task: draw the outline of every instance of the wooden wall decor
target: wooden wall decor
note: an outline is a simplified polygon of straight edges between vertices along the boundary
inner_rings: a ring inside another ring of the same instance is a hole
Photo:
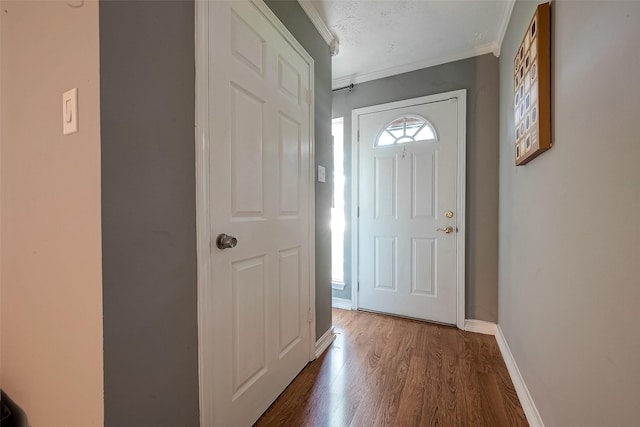
[[[551,135],[551,47],[550,8],[547,2],[538,6],[514,59],[514,72],[515,154],[515,165],[520,166],[529,162],[552,146]]]

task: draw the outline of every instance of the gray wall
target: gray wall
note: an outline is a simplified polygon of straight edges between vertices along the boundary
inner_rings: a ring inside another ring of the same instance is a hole
[[[640,180],[638,130],[640,87],[638,80],[640,64],[640,2],[590,2],[554,1],[552,10],[554,42],[553,73],[555,83],[553,124],[555,147],[524,167],[514,167],[513,122],[513,58],[535,8],[535,3],[517,1],[503,45],[500,61],[501,91],[500,126],[500,301],[499,322],[526,383],[546,426],[629,426],[638,424],[638,387],[640,383],[640,345],[637,314],[640,310]]]
[[[195,426],[199,425],[198,392],[195,195],[194,92],[194,3],[190,1],[104,1],[100,2],[100,45],[102,186],[105,426]]]
[[[331,311],[331,254],[330,213],[332,198],[332,175],[331,98],[331,58],[328,47],[296,0],[274,0],[265,2],[297,40],[313,58],[315,62],[315,77],[314,81],[315,93],[315,157],[316,165],[322,165],[326,167],[327,183],[315,183],[316,243],[316,334],[318,339],[332,326]]]
[[[351,121],[352,110],[357,108],[467,88],[467,188],[466,207],[467,211],[466,270],[466,318],[497,322],[498,300],[498,283],[497,272],[498,246],[497,241],[498,227],[498,60],[492,54],[468,59],[355,85],[353,91],[342,90],[333,94],[333,117],[344,117],[345,147],[346,201],[351,200],[351,166],[352,162]],[[333,296],[351,299],[351,230],[348,222],[345,237],[345,280],[347,285],[344,291],[334,291]],[[346,217],[351,218],[351,204],[346,202]]]
[[[102,176],[105,422],[106,426],[195,426],[199,424],[198,399],[196,248],[195,208],[194,93],[194,1],[152,1],[130,2],[102,0],[100,4],[100,41]],[[330,130],[331,108],[331,62],[328,48],[296,1],[273,1],[268,4],[315,60],[316,161],[331,170],[331,143]],[[330,182],[316,185],[316,313],[318,337],[331,327],[330,246],[329,226],[331,195]]]

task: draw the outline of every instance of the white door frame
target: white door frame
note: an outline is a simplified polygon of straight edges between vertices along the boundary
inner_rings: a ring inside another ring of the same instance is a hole
[[[209,43],[208,0],[196,0],[195,5],[195,48],[196,94],[195,152],[196,162],[196,217],[197,239],[197,287],[198,331],[199,402],[200,412],[200,427],[208,427],[213,425],[213,362],[210,356],[218,343],[213,342],[211,335],[202,333],[213,329],[211,278],[213,274],[210,263],[212,236],[212,226],[209,208],[210,204],[210,154],[209,143],[210,139],[208,94],[209,90],[209,66],[208,61]],[[314,103],[314,63],[313,59],[262,0],[248,0],[267,18],[292,47],[309,65],[309,89],[310,95],[309,110],[310,156],[308,189],[309,193],[309,229],[308,233],[309,273],[309,337],[309,361],[315,360],[316,354],[315,278],[315,155],[314,127],[315,122]]]
[[[458,118],[457,122],[458,140],[458,157],[457,162],[458,170],[456,186],[457,193],[456,208],[458,223],[458,233],[456,233],[457,269],[457,303],[456,326],[460,329],[464,329],[465,315],[465,242],[466,230],[465,226],[466,212],[465,206],[466,188],[466,89],[454,91],[355,109],[352,113],[352,211],[351,219],[352,241],[352,281],[351,285],[352,301],[352,309],[359,309],[358,295],[359,265],[359,221],[358,217],[359,189],[359,146],[358,135],[359,119],[361,115],[387,110],[408,107],[414,105],[442,101],[454,98],[458,99],[457,106]]]

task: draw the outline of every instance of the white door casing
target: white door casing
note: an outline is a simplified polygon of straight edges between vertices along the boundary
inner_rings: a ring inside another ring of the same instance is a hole
[[[444,323],[464,327],[464,214],[466,91],[463,90],[358,109],[353,112],[353,142],[354,211],[353,238],[354,288],[352,293],[354,307]],[[425,118],[435,130],[438,140],[375,146],[376,137],[391,121],[407,115]],[[449,234],[442,232],[448,225],[454,231]],[[452,219],[445,216],[447,211],[454,213]]]
[[[314,277],[313,102],[313,60],[295,40],[261,0],[196,2],[197,160],[198,291],[200,408],[202,426],[251,426],[315,354]],[[222,233],[237,237],[237,247],[222,250],[215,247],[216,236]]]

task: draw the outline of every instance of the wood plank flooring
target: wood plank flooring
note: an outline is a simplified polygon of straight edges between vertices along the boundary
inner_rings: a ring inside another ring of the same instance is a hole
[[[337,337],[333,344],[320,358],[309,364],[304,369],[257,422],[255,426],[325,426],[330,427],[409,426],[471,426],[475,427],[528,426],[527,422],[494,337],[462,331],[449,327],[371,313],[333,309],[333,320]]]

